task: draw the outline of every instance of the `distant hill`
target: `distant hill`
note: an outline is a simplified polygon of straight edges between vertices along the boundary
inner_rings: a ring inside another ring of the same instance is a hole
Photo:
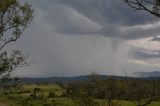
[[[155,71],[151,72],[135,72],[133,76],[136,77],[160,77],[160,71]]]
[[[46,77],[42,78],[20,78],[22,83],[48,83],[63,82],[61,83],[68,82],[74,82],[83,81],[87,81],[89,79],[90,75],[85,75],[83,76],[67,77],[50,77],[44,78]],[[119,80],[125,80],[126,78],[129,79],[127,78],[131,79],[135,77],[142,79],[152,79],[154,76],[154,79],[156,79],[160,80],[160,72],[156,71],[154,72],[137,72],[133,73],[136,75],[133,77],[118,76],[108,75],[98,75],[97,77],[100,79],[105,80],[103,79],[113,78]],[[0,82],[1,84],[1,80],[0,78]]]
[[[57,81],[64,82],[70,82],[83,81],[88,80],[89,76],[90,75],[85,75],[87,76],[83,76],[69,77],[55,77],[41,78],[21,78],[21,81],[24,83],[53,83]],[[101,79],[106,79],[112,77],[116,79],[123,79],[126,77],[117,76],[103,75],[98,75],[98,78]]]

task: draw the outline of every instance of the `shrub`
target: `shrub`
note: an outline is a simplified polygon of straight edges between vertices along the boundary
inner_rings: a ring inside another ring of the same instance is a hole
[[[20,92],[22,93],[31,93],[31,90],[24,90],[22,91]]]
[[[30,97],[34,97],[34,94],[30,94]]]
[[[4,92],[4,95],[8,95],[8,92]]]
[[[51,98],[56,96],[55,93],[56,92],[50,91],[49,92],[48,97]]]

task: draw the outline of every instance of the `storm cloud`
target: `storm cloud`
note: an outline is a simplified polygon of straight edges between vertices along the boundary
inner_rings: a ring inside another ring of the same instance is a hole
[[[56,0],[45,2],[41,0],[35,4],[45,11],[48,15],[46,18],[48,20],[55,26],[57,32],[63,33],[66,34],[93,34],[91,35],[97,34],[105,36],[114,37],[116,37],[128,39],[135,39],[143,37],[152,36],[160,33],[159,32],[158,30],[160,26],[157,18],[145,12],[141,11],[140,12],[134,11],[126,6],[126,5],[122,0],[116,1],[118,0],[82,0],[78,1],[72,0]],[[150,27],[145,27],[148,26]]]
[[[159,58],[159,53],[158,55],[150,49],[154,45],[156,50],[160,50],[153,42],[156,41],[152,41],[153,45],[148,42],[137,44],[137,40],[139,42],[144,41],[145,38],[151,38],[160,34],[159,27],[160,29],[160,22],[158,18],[147,13],[143,11],[134,11],[128,7],[122,0],[44,0],[27,0],[33,7],[35,11],[35,17],[32,23],[28,29],[24,32],[23,36],[14,46],[27,52],[34,61],[32,66],[18,69],[14,74],[21,76],[73,76],[78,75],[89,74],[92,72],[96,72],[100,74],[108,74],[123,75],[124,70],[130,73],[131,72],[143,69],[142,67],[147,67],[153,69],[159,69],[159,67],[145,64],[138,64],[145,62],[154,64],[156,59]],[[145,46],[146,43],[149,45],[146,49]],[[135,65],[140,68],[135,69]]]

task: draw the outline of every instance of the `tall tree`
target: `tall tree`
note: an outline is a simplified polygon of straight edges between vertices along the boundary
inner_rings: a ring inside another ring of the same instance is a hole
[[[124,0],[125,3],[130,7],[136,10],[143,10],[149,12],[149,13],[158,17],[160,17],[160,0]]]
[[[24,65],[25,61],[23,60],[25,60],[24,56],[22,52],[18,50],[6,51],[7,50],[3,48],[5,47],[12,42],[14,42],[18,40],[24,31],[28,26],[31,22],[33,18],[33,10],[31,6],[27,3],[22,4],[17,0],[0,0],[0,76],[2,76],[4,74],[9,73],[17,67],[23,65]]]

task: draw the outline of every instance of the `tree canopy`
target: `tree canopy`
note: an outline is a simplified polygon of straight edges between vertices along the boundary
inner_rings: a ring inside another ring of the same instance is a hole
[[[18,40],[22,34],[23,32],[28,26],[31,22],[33,18],[33,10],[31,6],[27,3],[22,4],[17,0],[0,0],[0,76],[6,73],[8,73],[15,69],[15,68],[24,64],[25,63],[24,61],[25,59],[23,53],[19,50],[13,50],[10,52],[5,50],[4,47],[12,42],[14,42]]]

